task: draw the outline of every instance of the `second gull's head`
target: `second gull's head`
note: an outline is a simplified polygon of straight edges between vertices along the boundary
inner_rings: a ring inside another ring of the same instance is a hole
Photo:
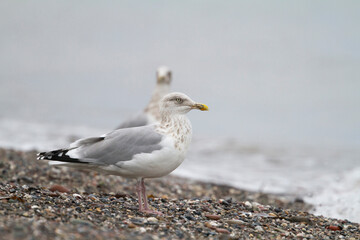
[[[158,84],[163,84],[170,85],[172,78],[172,73],[170,69],[166,66],[162,66],[158,68],[156,73],[157,83]]]

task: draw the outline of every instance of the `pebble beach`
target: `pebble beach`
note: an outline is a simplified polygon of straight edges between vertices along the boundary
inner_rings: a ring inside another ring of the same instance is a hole
[[[127,179],[74,169],[51,167],[44,161],[36,161],[36,151],[25,152],[8,149],[0,149],[0,236],[4,239],[163,239],[354,239],[360,239],[360,225],[344,219],[335,219],[312,215],[308,211],[312,207],[301,199],[292,199],[277,195],[246,191],[227,186],[219,185],[170,176],[159,179],[149,179],[145,181],[151,207],[159,211],[164,215],[147,215],[138,211],[138,204],[135,192],[135,180]]]

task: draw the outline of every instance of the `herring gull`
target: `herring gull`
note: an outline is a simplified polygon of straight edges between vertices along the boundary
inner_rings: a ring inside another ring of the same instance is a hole
[[[129,178],[137,178],[137,183],[136,188],[138,196],[139,207],[139,211],[149,213],[160,213],[149,208],[147,198],[144,182],[144,178],[157,178],[167,175],[177,168],[183,161],[192,137],[192,126],[185,114],[194,108],[203,111],[209,110],[205,104],[197,103],[184,94],[175,92],[168,94],[160,100],[160,122],[150,125],[130,128],[118,129],[99,137],[91,137],[78,140],[71,144],[69,148],[46,152],[42,152],[38,154],[38,159],[50,160],[52,165],[61,165],[94,170],[113,175],[117,175]]]
[[[172,73],[170,69],[166,66],[162,66],[157,69],[156,76],[157,82],[154,90],[151,97],[150,101],[145,109],[141,112],[127,119],[115,129],[134,127],[143,126],[151,124],[156,122],[160,120],[159,106],[159,102],[165,95],[169,93],[172,77]]]

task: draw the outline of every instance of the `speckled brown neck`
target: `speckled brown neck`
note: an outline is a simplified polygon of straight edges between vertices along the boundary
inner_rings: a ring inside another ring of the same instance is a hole
[[[162,116],[158,129],[159,132],[171,135],[175,140],[175,148],[179,150],[179,151],[186,150],[187,150],[188,147],[191,141],[192,135],[192,128],[191,124],[189,120],[185,115],[180,114],[178,115]]]

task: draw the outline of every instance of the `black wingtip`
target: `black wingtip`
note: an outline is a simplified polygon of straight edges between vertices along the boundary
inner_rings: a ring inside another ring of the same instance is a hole
[[[41,153],[37,153],[37,160],[43,160],[45,157],[46,152],[39,152]]]
[[[48,152],[41,152],[37,154],[37,159],[40,160],[46,160],[57,161],[73,163],[84,163],[86,164],[87,162],[80,161],[79,159],[73,158],[67,155],[67,152],[70,150],[68,149],[60,149],[56,150]]]

